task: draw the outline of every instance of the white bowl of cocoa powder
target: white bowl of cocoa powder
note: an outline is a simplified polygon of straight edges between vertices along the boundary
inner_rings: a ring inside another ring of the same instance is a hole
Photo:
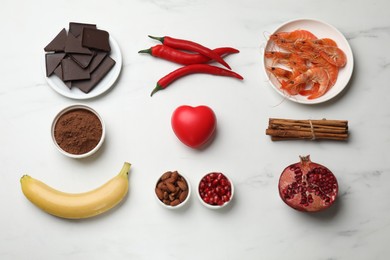
[[[81,104],[75,104],[62,109],[56,116],[53,121],[51,129],[51,133],[54,144],[61,153],[72,158],[85,158],[95,153],[103,144],[105,137],[105,125],[103,120],[99,114],[95,110],[88,106]]]

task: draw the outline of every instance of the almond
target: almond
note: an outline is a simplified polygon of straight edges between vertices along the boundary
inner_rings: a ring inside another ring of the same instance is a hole
[[[169,172],[165,172],[161,177],[161,180],[165,180],[171,177],[172,172],[168,171]]]
[[[157,188],[161,189],[163,191],[167,191],[168,189],[166,186],[164,182],[160,182],[157,184]]]
[[[182,202],[187,198],[188,194],[188,190],[181,192],[179,196],[179,201]]]
[[[164,198],[164,192],[160,189],[156,187],[155,190],[155,192],[157,196],[160,200],[163,200]]]
[[[177,184],[179,188],[183,191],[187,190],[188,188],[188,187],[185,181],[177,181]]]
[[[176,206],[180,204],[181,203],[179,199],[177,199],[173,201],[169,204],[172,206]]]
[[[172,183],[165,183],[166,186],[170,192],[175,192],[176,190],[175,184],[174,186]]]
[[[173,178],[175,182],[178,178],[179,176],[179,175],[177,171],[176,171],[172,172],[170,179],[171,178]]]

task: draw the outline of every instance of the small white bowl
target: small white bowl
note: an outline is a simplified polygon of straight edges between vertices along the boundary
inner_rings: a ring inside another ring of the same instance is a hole
[[[67,107],[61,110],[55,117],[52,123],[51,128],[51,134],[53,142],[57,149],[63,154],[69,157],[74,158],[84,158],[90,156],[100,149],[105,139],[105,124],[103,120],[99,114],[93,109],[91,107],[81,104],[76,104]],[[83,154],[73,154],[66,151],[61,148],[58,144],[55,137],[54,133],[57,122],[61,116],[68,112],[77,109],[82,109],[87,110],[91,112],[97,116],[101,123],[102,127],[102,134],[99,143],[91,150]]]
[[[203,176],[199,182],[197,189],[197,191],[198,197],[201,203],[206,207],[212,209],[219,209],[225,207],[233,200],[234,194],[234,186],[232,181],[226,174],[219,172],[211,172]],[[211,174],[222,174],[230,183],[231,189],[231,193],[230,197],[228,201],[221,205],[213,205],[205,202],[201,197],[199,188],[202,181],[206,176],[207,176]]]
[[[177,209],[181,208],[189,201],[191,194],[191,187],[190,183],[186,177],[183,174],[179,173],[178,172],[179,176],[183,177],[187,184],[188,189],[188,193],[187,196],[184,201],[179,204],[175,206],[168,205],[164,203],[164,202],[160,200],[156,193],[156,190],[154,190],[155,196],[159,204],[168,209]],[[159,183],[162,176],[160,176],[156,182],[154,186],[154,189],[156,189],[156,188]]]

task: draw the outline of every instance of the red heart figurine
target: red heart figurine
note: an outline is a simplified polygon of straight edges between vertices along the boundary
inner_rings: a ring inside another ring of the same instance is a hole
[[[177,108],[173,113],[171,120],[171,124],[174,132],[181,142],[190,147],[195,148],[199,148],[206,144],[212,138],[216,128],[216,117],[212,109],[206,106],[201,106],[193,107],[185,105]]]

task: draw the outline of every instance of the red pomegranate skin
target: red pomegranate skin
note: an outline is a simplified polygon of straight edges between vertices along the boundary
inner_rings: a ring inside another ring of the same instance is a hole
[[[334,174],[326,167],[317,163],[312,162],[309,155],[307,156],[300,156],[301,161],[290,165],[283,170],[279,180],[279,195],[285,203],[296,210],[308,212],[317,212],[328,208],[335,202],[338,192],[338,183]]]

